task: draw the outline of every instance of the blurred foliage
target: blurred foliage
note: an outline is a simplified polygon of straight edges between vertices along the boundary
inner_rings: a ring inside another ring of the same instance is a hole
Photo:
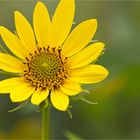
[[[81,138],[75,134],[69,131],[65,131],[64,134],[68,140],[82,140],[82,138]]]
[[[71,104],[73,106],[72,110],[73,118],[69,120],[69,116],[65,113],[52,109],[51,120],[52,125],[51,130],[51,134],[52,138],[78,139],[78,137],[82,138],[95,139],[140,139],[140,108],[139,110],[140,102],[140,61],[140,38],[139,40],[140,32],[140,16],[139,12],[140,6],[140,1],[108,1],[100,0],[102,1],[92,0],[88,1],[84,0],[76,0],[76,8],[75,27],[79,23],[90,18],[96,18],[98,21],[98,29],[94,39],[105,42],[106,46],[106,52],[96,63],[101,64],[108,68],[110,72],[108,79],[98,84],[84,86],[91,92],[85,97],[94,102],[98,102],[98,105],[90,105],[80,101],[72,101]],[[13,113],[8,113],[9,110],[17,105],[11,103],[9,96],[0,95],[0,139],[40,139],[41,135],[41,125],[40,123],[41,115],[33,105],[29,105]],[[32,24],[32,14],[36,1],[30,0],[5,0],[7,1],[0,0],[0,25],[6,26],[13,31],[15,30],[14,23],[14,11],[17,10],[21,11],[29,20]],[[49,0],[46,2],[52,15],[56,6],[59,1],[53,0]],[[1,75],[0,79],[4,79],[7,76]],[[0,44],[4,45],[1,39]],[[66,134],[66,130],[69,130]]]

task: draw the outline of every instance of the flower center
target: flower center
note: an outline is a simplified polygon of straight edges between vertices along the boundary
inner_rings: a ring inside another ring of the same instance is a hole
[[[43,89],[47,89],[51,90],[51,89],[59,87],[62,83],[67,77],[68,76],[68,72],[67,57],[65,57],[61,54],[61,50],[59,47],[58,49],[54,48],[40,48],[38,47],[36,51],[32,54],[29,55],[31,56],[25,59],[28,61],[24,62],[25,66],[25,70],[24,71],[23,76],[27,82],[28,82],[33,86],[37,88],[35,89],[39,88],[43,90]]]

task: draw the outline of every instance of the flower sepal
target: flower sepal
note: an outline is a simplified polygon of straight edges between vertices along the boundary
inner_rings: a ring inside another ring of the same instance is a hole
[[[75,100],[80,100],[86,103],[93,105],[93,104],[97,104],[99,103],[90,101],[83,96],[83,94],[79,94],[74,97],[72,98]],[[89,92],[88,91],[88,93],[89,93]]]
[[[72,113],[70,109],[71,108],[73,107],[71,106],[69,106],[66,111],[70,119],[72,119]]]
[[[27,100],[25,101],[21,104],[13,109],[12,109],[7,112],[14,112],[24,107],[31,102],[29,101],[31,100]]]
[[[17,73],[13,73],[2,70],[0,70],[0,74],[8,77],[8,78],[17,77],[20,75]]]
[[[45,101],[44,99],[44,101],[40,103],[38,112],[42,112],[43,110],[49,106],[49,102],[47,98]]]
[[[0,43],[0,52],[8,54],[8,52]]]

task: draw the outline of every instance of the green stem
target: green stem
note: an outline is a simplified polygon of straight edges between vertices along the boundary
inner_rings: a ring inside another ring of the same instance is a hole
[[[50,114],[49,115],[50,110],[49,112],[49,107],[46,107],[46,108],[42,110],[42,140],[49,140],[49,136],[50,124],[50,118],[49,120]]]

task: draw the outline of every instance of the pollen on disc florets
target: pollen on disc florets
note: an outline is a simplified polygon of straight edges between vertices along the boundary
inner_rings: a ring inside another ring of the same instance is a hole
[[[42,90],[45,89],[51,90],[51,89],[59,87],[62,83],[67,77],[68,76],[68,72],[67,57],[64,57],[61,53],[61,49],[59,48],[51,48],[49,47],[45,48],[38,47],[36,51],[32,54],[30,52],[30,57],[26,57],[27,62],[24,62],[25,66],[25,70],[24,71],[23,76],[27,82],[29,82],[31,86],[42,89]]]

